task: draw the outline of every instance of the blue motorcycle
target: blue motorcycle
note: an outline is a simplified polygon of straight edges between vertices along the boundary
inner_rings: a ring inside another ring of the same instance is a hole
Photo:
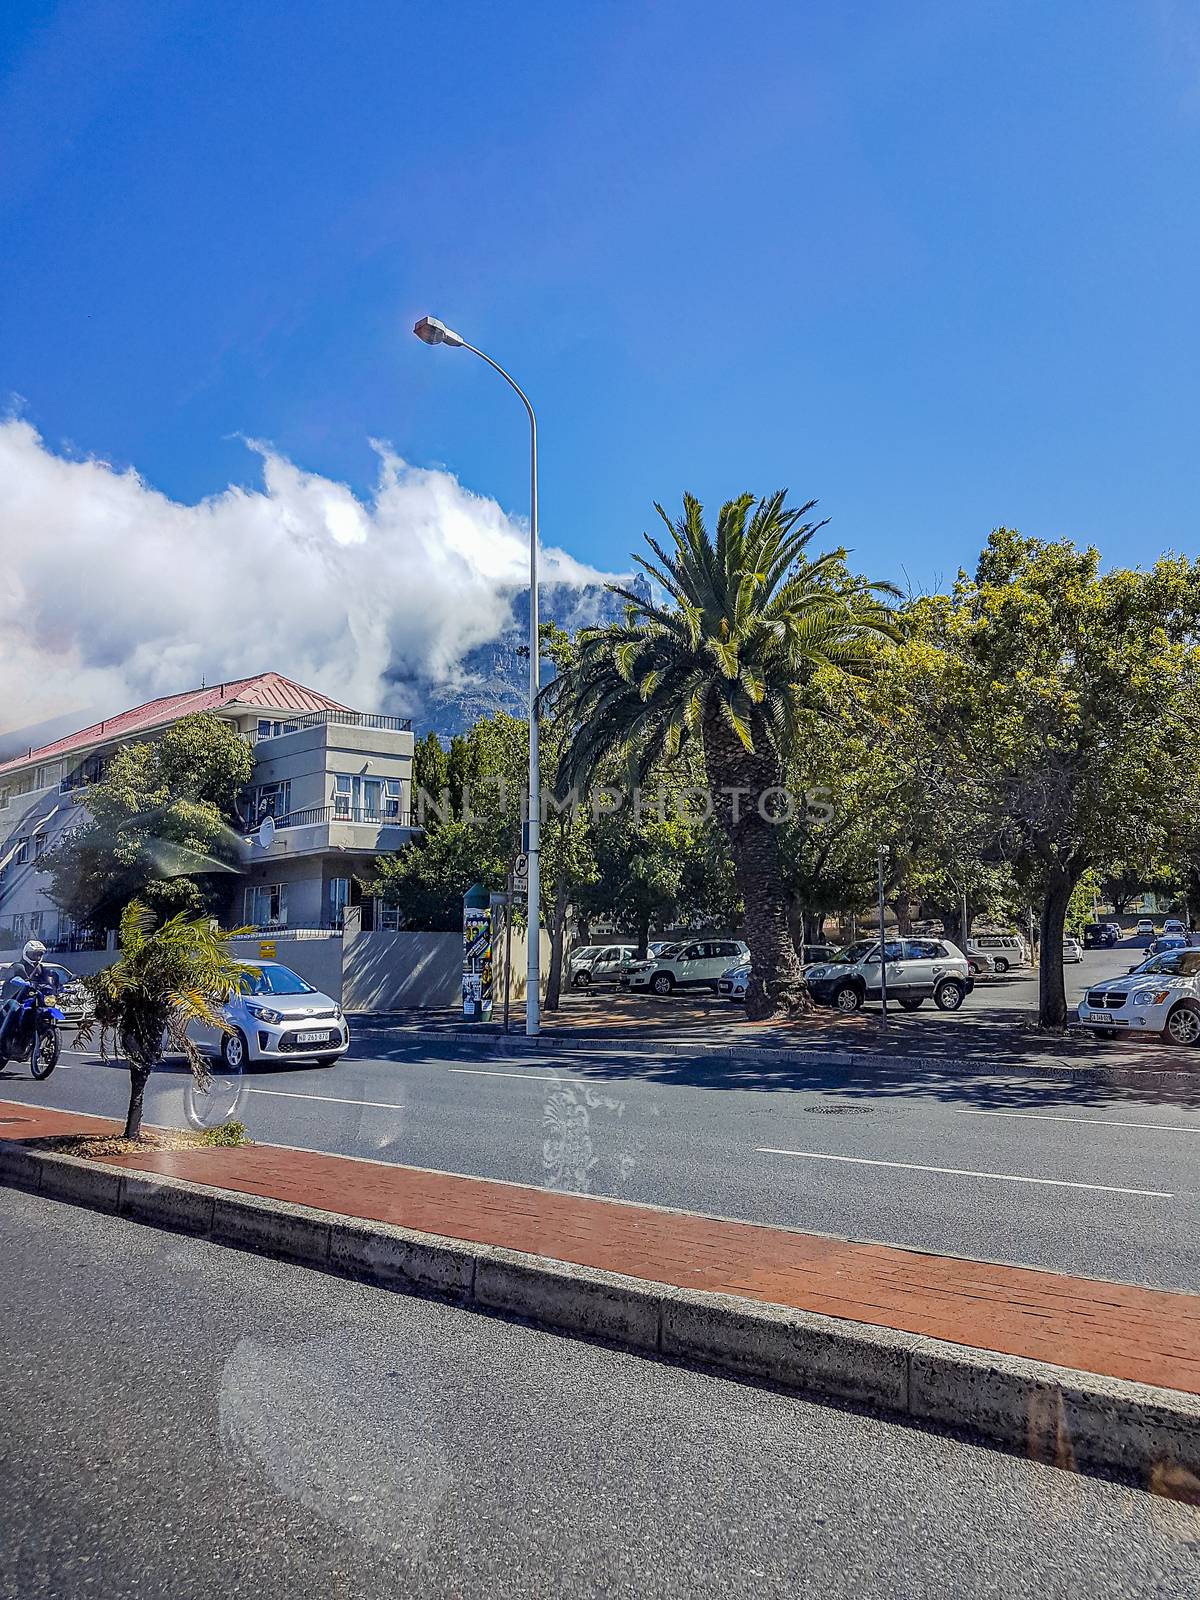
[[[65,1019],[62,1011],[49,1000],[46,987],[19,977],[10,980],[15,993],[11,1003],[13,1008],[6,1021],[0,1041],[0,1071],[11,1061],[29,1062],[32,1076],[39,1081],[47,1078],[58,1063],[61,1048],[59,1026]]]

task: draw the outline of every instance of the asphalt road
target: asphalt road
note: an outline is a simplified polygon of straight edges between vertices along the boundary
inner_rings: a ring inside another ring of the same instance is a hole
[[[1095,1079],[1070,1083],[1035,1074],[989,1077],[953,1068],[872,1067],[866,1070],[733,1062],[702,1055],[652,1059],[627,1046],[602,1053],[564,1052],[552,1058],[505,1057],[453,1042],[427,1047],[376,1032],[335,1068],[255,1069],[236,1085],[217,1085],[205,1115],[237,1114],[258,1140],[655,1204],[948,1253],[1200,1292],[1200,1092],[1120,1088]],[[0,1075],[0,1099],[122,1116],[129,1083],[122,1067],[67,1053],[51,1080],[37,1085],[21,1067]],[[180,1066],[170,1066],[153,1076],[146,1096],[148,1121],[185,1126],[190,1080]]]
[[[946,1596],[1186,1600],[1200,1589],[1200,1510],[955,1441],[295,1268],[8,1191],[0,1210],[6,1356],[0,1368],[0,1490],[4,1506],[0,1585],[3,1600],[229,1600],[345,1600],[381,1596],[813,1596],[867,1600]]]

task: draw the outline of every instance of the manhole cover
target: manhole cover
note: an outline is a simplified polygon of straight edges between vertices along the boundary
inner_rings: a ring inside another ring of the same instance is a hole
[[[824,1104],[805,1107],[806,1111],[813,1114],[837,1115],[850,1114],[865,1114],[871,1112],[873,1108],[865,1105],[851,1104]]]

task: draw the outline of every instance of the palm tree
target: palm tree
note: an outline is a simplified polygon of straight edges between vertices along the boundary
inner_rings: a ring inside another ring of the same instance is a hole
[[[796,713],[819,703],[812,680],[827,668],[858,674],[867,669],[878,636],[896,640],[900,632],[884,596],[896,596],[895,587],[849,577],[842,549],[811,559],[806,548],[821,524],[804,521],[816,502],[788,508],[785,490],[759,501],[746,494],[723,505],[711,539],[698,500],[685,495],[682,518],[675,523],[656,505],[672,537],[670,551],[646,534],[654,559],[634,558],[668,595],[664,605],[619,585],[611,588],[628,603],[625,623],[581,634],[578,661],[546,693],[565,699],[574,727],[565,765],[568,784],[587,782],[614,753],[633,755],[644,772],[655,759],[671,759],[688,740],[700,740],[714,809],[727,837],[745,910],[745,934],[752,953],[747,1015],[758,1018],[811,1006],[788,924],[788,894],[783,884],[772,803],[782,804],[783,754],[796,737]]]
[[[189,920],[181,913],[159,924],[153,910],[134,900],[123,910],[119,927],[120,957],[115,963],[84,980],[95,1001],[94,1015],[79,1028],[79,1041],[89,1044],[94,1025],[99,1025],[102,1053],[112,1037],[127,1060],[131,1086],[124,1137],[135,1140],[140,1136],[144,1090],[151,1071],[161,1060],[166,1046],[184,1053],[200,1088],[207,1086],[208,1067],[185,1028],[196,1021],[224,1031],[225,1024],[216,1009],[229,995],[246,969],[231,953],[228,942],[239,932],[223,933],[208,919]]]

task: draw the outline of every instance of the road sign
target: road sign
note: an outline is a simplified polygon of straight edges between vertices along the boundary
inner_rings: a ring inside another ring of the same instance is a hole
[[[513,871],[513,887],[517,892],[526,893],[528,886],[528,855],[523,853],[516,856]]]
[[[275,959],[277,954],[275,942],[270,940],[263,940],[259,942],[259,955],[260,959]]]

